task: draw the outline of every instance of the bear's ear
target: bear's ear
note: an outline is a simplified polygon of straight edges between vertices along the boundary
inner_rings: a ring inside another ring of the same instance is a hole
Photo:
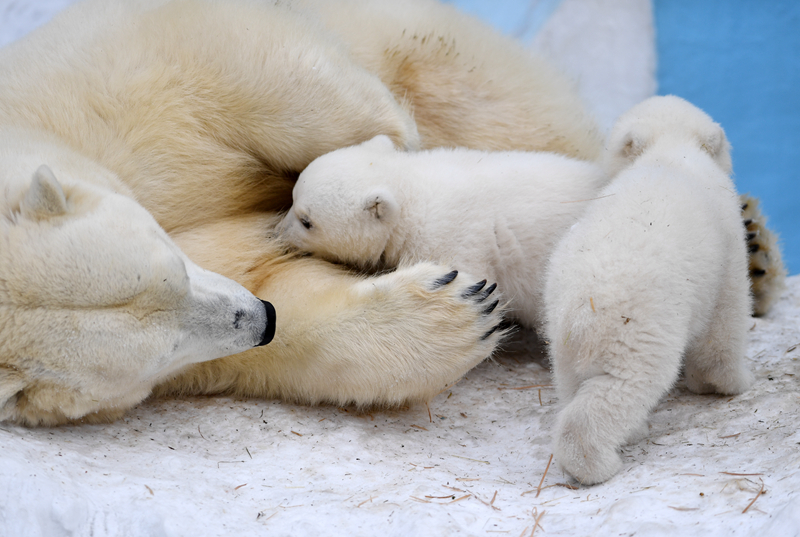
[[[394,142],[386,135],[381,134],[376,136],[370,140],[362,144],[364,148],[379,152],[395,152],[395,147]]]
[[[719,128],[707,135],[702,137],[701,141],[701,148],[708,153],[715,159],[721,154],[721,152],[727,148],[727,140],[725,135],[721,128]]]
[[[645,137],[635,129],[628,132],[623,138],[617,150],[618,155],[623,158],[632,161],[644,152],[646,143]]]
[[[48,166],[42,165],[35,172],[32,179],[31,185],[22,202],[22,210],[27,216],[35,218],[44,218],[63,215],[67,213],[67,201],[61,186]]]
[[[726,136],[722,128],[717,125],[713,132],[701,137],[700,142],[702,150],[706,151],[725,173],[730,174],[732,170],[732,163],[730,153],[730,146]]]
[[[368,212],[375,219],[383,221],[391,221],[399,212],[399,206],[393,195],[388,189],[382,188],[377,188],[370,192],[367,196],[364,203],[364,210]]]

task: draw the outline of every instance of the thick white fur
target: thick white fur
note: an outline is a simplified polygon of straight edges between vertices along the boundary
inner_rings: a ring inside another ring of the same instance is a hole
[[[619,448],[646,435],[648,414],[678,377],[682,364],[688,388],[697,393],[739,394],[752,383],[745,362],[745,340],[751,305],[744,234],[738,197],[730,177],[731,165],[728,143],[722,129],[704,113],[678,97],[651,97],[622,116],[611,132],[607,150],[607,169],[614,179],[558,245],[551,262],[545,289],[547,328],[557,392],[563,407],[556,426],[554,454],[561,467],[585,485],[606,481],[622,467]]]
[[[484,313],[485,304],[463,295],[476,280],[461,274],[451,283],[438,283],[452,268],[423,263],[375,278],[359,277],[323,261],[293,254],[271,233],[281,211],[289,207],[294,179],[316,156],[387,133],[401,147],[451,144],[463,127],[441,117],[442,112],[476,126],[469,144],[495,144],[498,132],[525,145],[551,144],[580,154],[599,155],[593,124],[564,79],[522,53],[519,47],[449,7],[430,0],[418,0],[387,16],[381,0],[341,2],[362,19],[343,19],[324,2],[267,2],[259,0],[87,0],[71,7],[28,37],[0,50],[0,161],[5,238],[0,276],[0,404],[3,418],[30,424],[53,424],[78,418],[96,421],[115,417],[147,395],[156,381],[158,393],[230,393],[301,401],[392,405],[431,398],[493,352],[500,337],[498,312]],[[228,358],[194,363],[249,348],[213,331],[193,329],[213,322],[202,305],[223,298],[243,308],[264,307],[236,285],[200,272],[177,248],[199,265],[229,277],[275,304],[280,319],[275,342]],[[45,163],[53,172],[29,210],[20,211],[34,174]],[[486,85],[500,65],[530,91],[509,95],[506,84]],[[404,34],[409,19],[420,33],[445,28],[448,48]],[[474,37],[505,58],[486,73],[479,45],[465,45]],[[357,42],[364,20],[381,20],[384,27]],[[67,212],[51,219],[51,207],[59,205],[58,187],[64,190]],[[514,120],[488,124],[484,108],[495,118],[513,115]],[[547,119],[559,108],[577,121]],[[483,104],[481,116],[472,118],[476,98]],[[383,54],[390,45],[399,49],[392,59]]]
[[[27,424],[52,424],[89,415],[106,420],[145,398],[156,384],[187,365],[248,350],[261,342],[267,327],[267,314],[263,303],[233,281],[202,269],[187,259],[147,211],[131,198],[128,191],[109,171],[82,158],[52,139],[30,132],[2,130],[0,140],[0,292],[0,418]]]
[[[542,284],[547,260],[561,234],[580,217],[587,203],[608,181],[600,166],[551,153],[525,152],[492,152],[464,149],[438,149],[416,152],[397,151],[388,136],[377,136],[372,140],[319,157],[304,170],[293,190],[293,206],[283,221],[282,232],[288,241],[297,247],[330,260],[367,268],[398,265],[402,261],[442,261],[473,274],[479,274],[497,282],[509,302],[511,316],[530,327],[536,327],[542,319]]]

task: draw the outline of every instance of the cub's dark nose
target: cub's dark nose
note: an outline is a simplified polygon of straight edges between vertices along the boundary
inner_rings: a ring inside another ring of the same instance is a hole
[[[261,340],[256,346],[262,346],[271,342],[274,337],[276,328],[276,311],[272,304],[266,301],[261,300],[266,312],[267,323]]]

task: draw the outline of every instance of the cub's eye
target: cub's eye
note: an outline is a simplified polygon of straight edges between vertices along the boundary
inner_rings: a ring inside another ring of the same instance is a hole
[[[307,217],[301,217],[300,220],[301,224],[307,229],[311,229],[312,227],[312,225],[310,221]]]

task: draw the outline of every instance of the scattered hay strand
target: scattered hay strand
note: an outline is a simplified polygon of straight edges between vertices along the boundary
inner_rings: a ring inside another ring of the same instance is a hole
[[[298,436],[302,437],[304,435],[300,433],[292,430],[290,432]]]
[[[154,492],[149,486],[145,485],[144,485],[147,490],[148,490],[152,497],[153,495],[154,497]]]
[[[760,496],[766,493],[764,486],[763,480],[761,480],[761,487],[759,491],[756,495],[745,508],[742,512],[742,514],[745,514]]]
[[[535,388],[539,388],[552,387],[552,384],[538,384],[536,385],[531,385],[516,387],[499,387],[496,389],[501,390],[523,390]]]
[[[241,485],[240,485],[234,488],[234,491],[246,486],[248,484],[246,483]]]
[[[593,313],[596,313],[595,305],[594,304],[593,299],[591,296],[589,299],[591,307]]]
[[[602,199],[608,197],[614,196],[616,194],[608,194],[608,195],[592,198],[576,200],[568,201],[563,201],[559,203],[565,204],[580,203],[584,202],[597,200]]]
[[[502,510],[495,506],[490,503],[483,500],[478,496],[474,493],[472,493],[473,498],[474,497],[480,502],[496,511],[500,511]]]
[[[422,430],[427,431],[429,430],[424,427],[413,424],[410,425],[410,427]]]
[[[739,473],[723,472],[719,472],[726,475],[741,477],[756,476],[761,476],[764,474],[762,473]]]
[[[200,427],[198,424],[198,431],[202,439],[206,440],[202,433],[200,429]]]
[[[429,422],[433,424],[431,411],[428,403],[426,402],[425,404],[426,406],[429,418]]]
[[[533,536],[537,528],[541,527],[540,522],[546,511],[543,510],[535,519],[534,527],[533,528],[531,532],[531,536]],[[543,527],[541,531],[544,531]]]
[[[246,445],[245,449],[251,460],[252,460],[252,456],[250,452],[248,447]]]
[[[553,454],[551,454],[548,461],[546,468],[538,486],[537,489],[536,497],[538,498],[541,491],[544,480],[547,474],[553,458]],[[535,528],[534,526],[534,530],[535,532]]]
[[[666,507],[679,511],[695,511],[699,510],[699,508],[681,507],[669,506],[669,505]]]
[[[718,438],[722,439],[725,439],[738,437],[741,433],[735,433],[737,434],[726,435],[728,436],[722,436]]]
[[[371,495],[369,499],[364,501],[357,505],[357,508],[359,508],[363,505],[369,502],[371,503],[373,499],[373,496],[372,498]]]
[[[448,504],[454,503],[468,498],[472,495],[471,494],[467,494],[465,495],[448,502]]]
[[[475,462],[477,462],[489,465],[490,463],[489,461],[479,460],[461,456],[456,455],[452,455],[450,456],[454,457]]]
[[[218,461],[218,469],[220,468],[220,464],[229,464],[244,463],[247,461]]]

